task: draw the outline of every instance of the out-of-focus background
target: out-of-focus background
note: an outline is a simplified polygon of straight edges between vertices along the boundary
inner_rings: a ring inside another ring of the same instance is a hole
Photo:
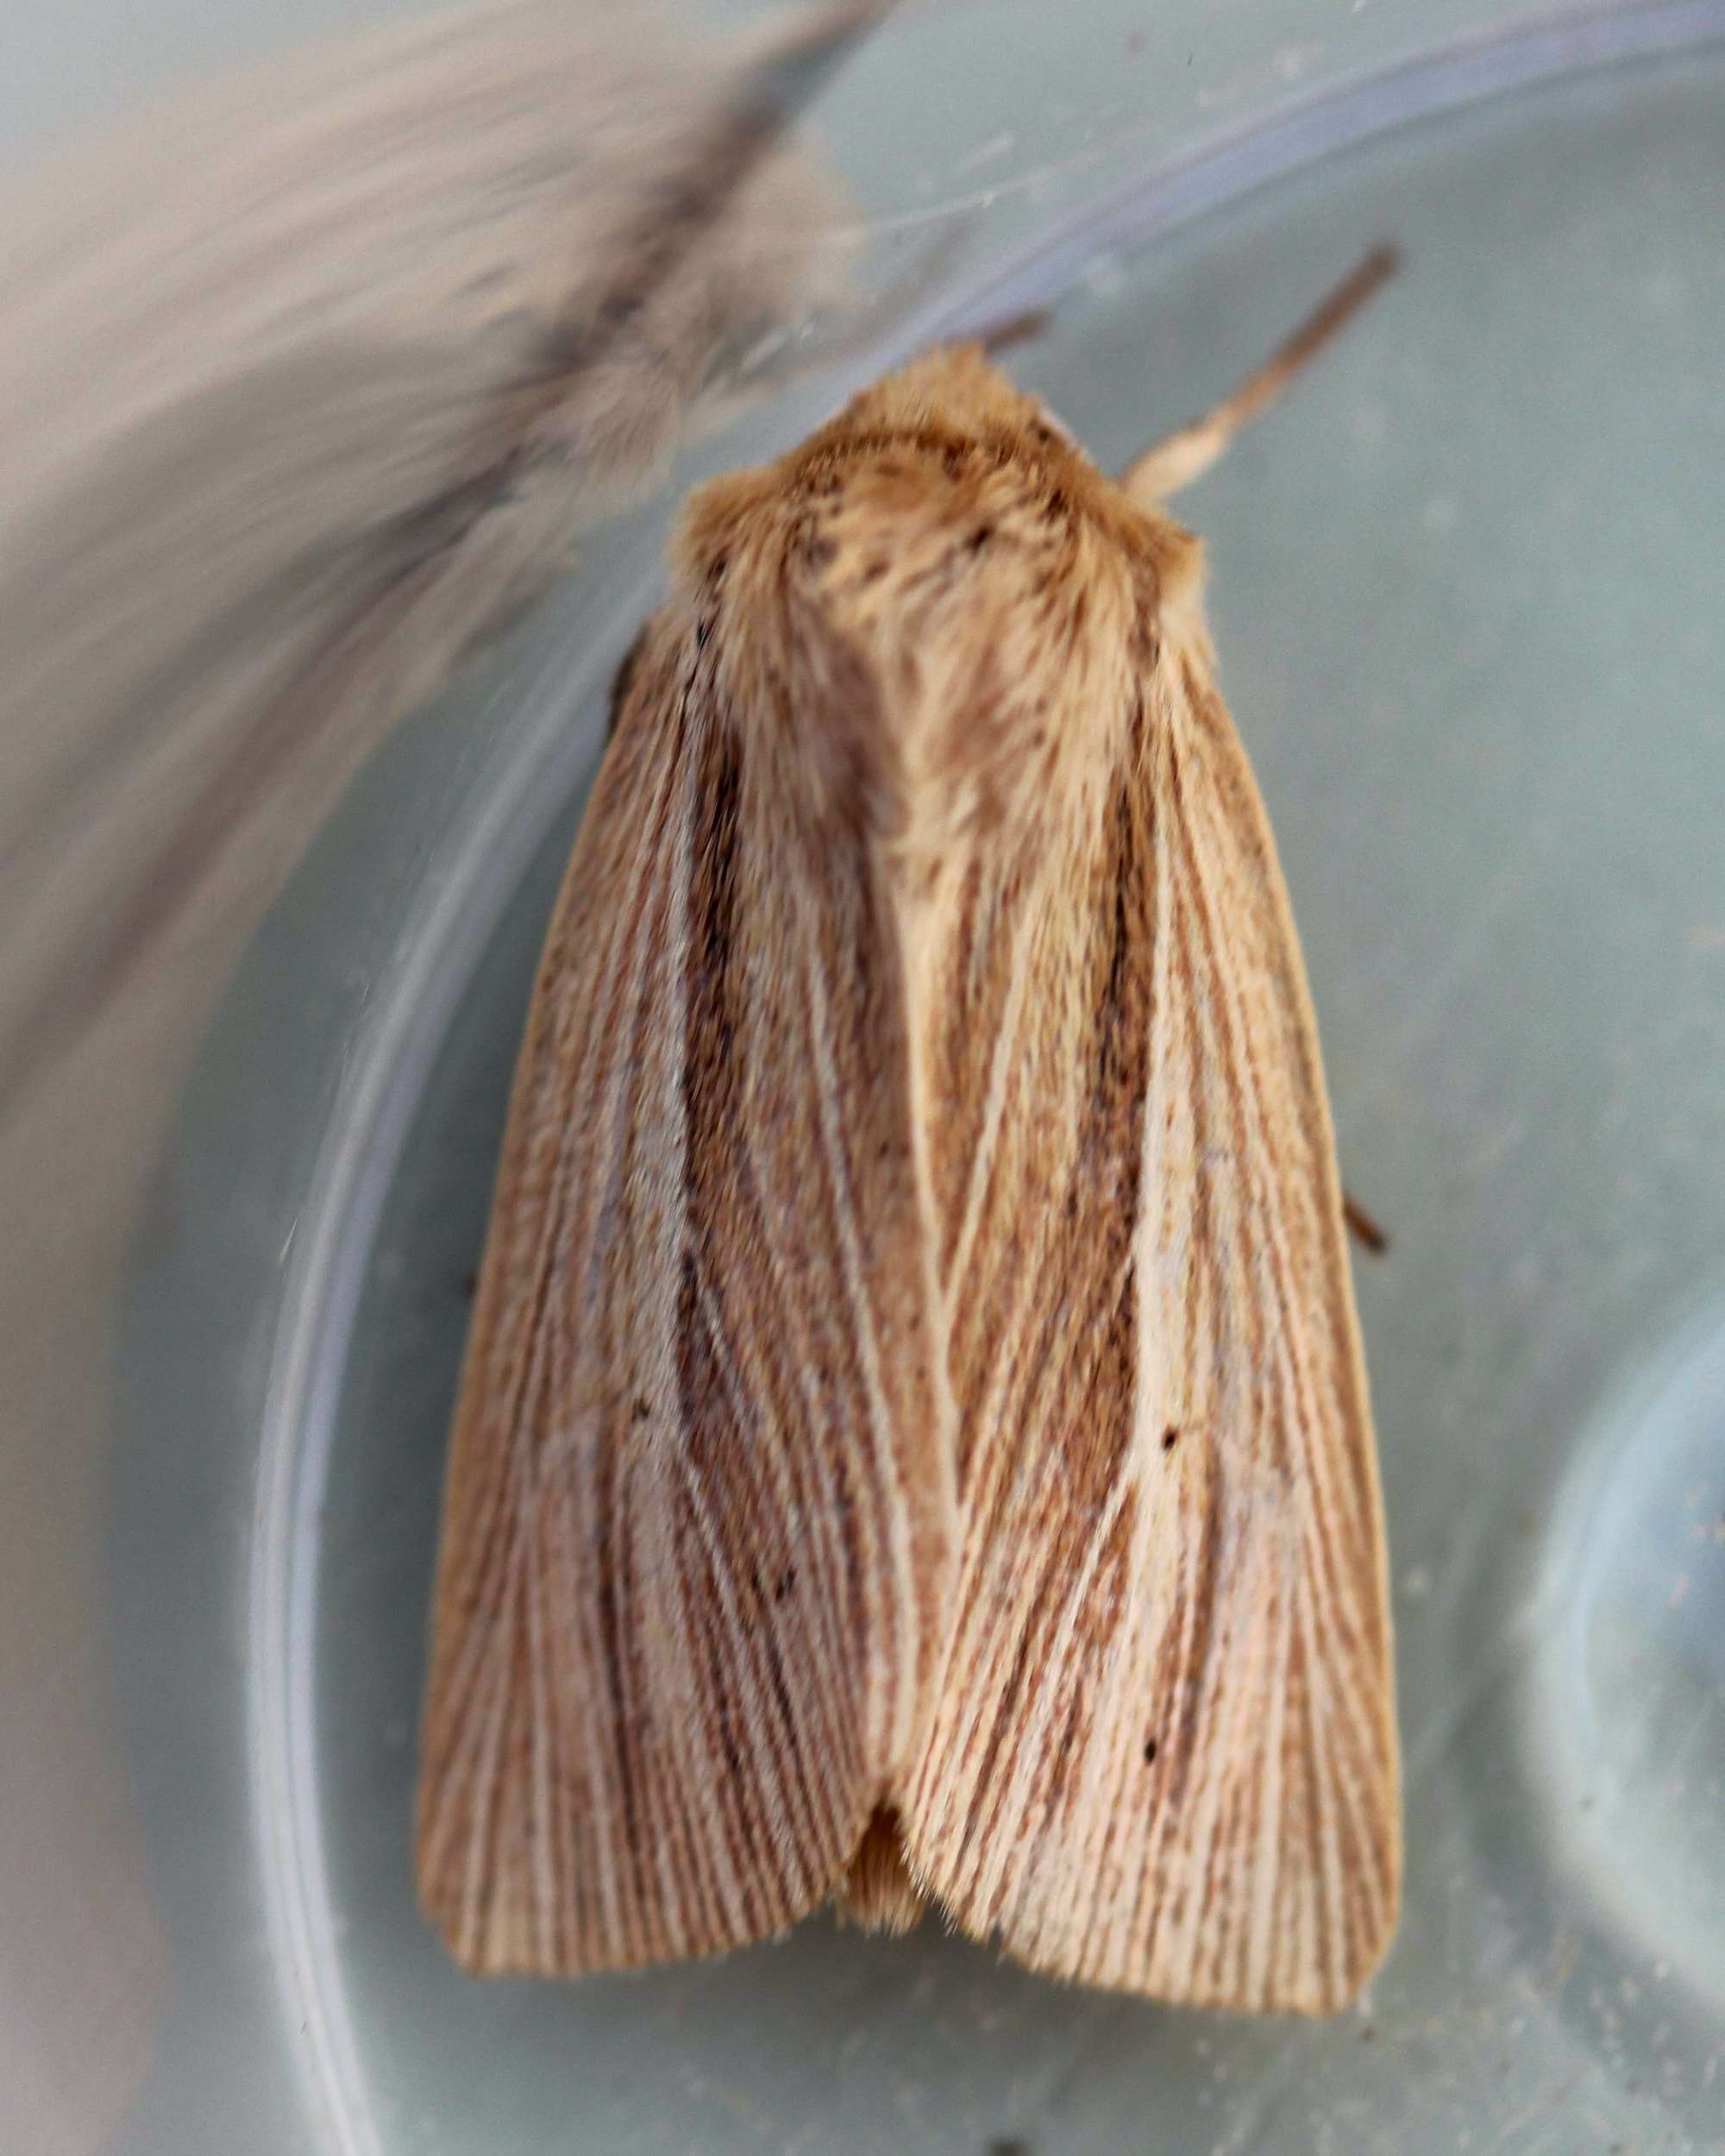
[[[0,72],[0,2147],[39,2156],[362,2156],[587,2149],[613,2156],[1082,2156],[1176,2151],[1714,2151],[1725,2142],[1725,734],[1718,588],[1725,550],[1725,5],[1164,0],[910,0],[889,11],[536,4],[436,16],[406,6],[14,3]],[[932,1929],[890,1943],[815,1925],[730,1962],[566,1988],[465,1980],[417,1918],[407,1864],[414,1738],[446,1417],[533,956],[599,751],[608,676],[656,594],[668,519],[693,479],[788,444],[856,385],[936,336],[1047,309],[1007,361],[1108,465],[1214,399],[1376,239],[1401,243],[1403,276],[1182,508],[1208,544],[1222,679],[1276,825],[1318,1002],[1346,1173],[1393,1240],[1357,1267],[1392,1532],[1408,1811],[1408,1905],[1397,1948],[1361,2009],[1323,2027],[1214,2021],[1044,1984]]]

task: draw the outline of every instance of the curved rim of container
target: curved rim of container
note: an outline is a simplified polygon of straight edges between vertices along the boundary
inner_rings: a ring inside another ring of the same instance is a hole
[[[1628,6],[1561,11],[1509,31],[1485,31],[1306,98],[1290,99],[1257,122],[1223,133],[1123,188],[1117,187],[960,300],[939,302],[894,344],[913,350],[925,342],[963,337],[1048,304],[1070,287],[1087,263],[1116,248],[1138,247],[1336,155],[1417,125],[1504,97],[1629,65],[1678,56],[1725,41],[1725,0],[1634,0]]]

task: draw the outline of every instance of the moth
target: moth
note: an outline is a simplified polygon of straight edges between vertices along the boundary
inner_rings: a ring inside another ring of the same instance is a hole
[[[1164,509],[1389,273],[1376,253],[1236,395],[1110,479],[975,347],[937,351],[880,382],[791,456],[698,492],[675,539],[674,596],[644,628],[616,687],[612,734],[548,937],[519,1064],[452,1437],[417,1820],[419,1892],[454,1954],[470,1970],[571,1976],[739,1947],[829,1902],[868,1927],[903,1928],[928,1907],[1038,1971],[1194,2005],[1327,2014],[1355,1996],[1384,1953],[1398,1914],[1400,1797],[1381,1500],[1329,1111],[1305,976],[1268,822],[1214,676],[1199,542]]]

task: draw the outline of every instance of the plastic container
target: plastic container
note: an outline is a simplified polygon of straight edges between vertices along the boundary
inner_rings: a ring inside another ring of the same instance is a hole
[[[88,1904],[0,1927],[0,2003],[60,1987],[65,2055],[32,2040],[33,2147],[84,2156],[1092,2156],[1725,2149],[1725,630],[1718,598],[1725,550],[1725,5],[1676,4],[1554,17],[1509,6],[1098,4],[911,10],[878,34],[815,113],[894,270],[946,249],[920,317],[702,452],[642,512],[612,527],[555,606],[397,733],[354,788],[254,942],[195,1065],[123,1292],[113,1410],[91,1471],[20,1475],[0,1516],[0,1731],[34,1727],[65,1788],[0,1870],[72,1880]],[[1213,2019],[1049,1984],[930,1927],[888,1943],[814,1923],[727,1961],[565,1987],[465,1980],[417,1916],[407,1862],[415,1733],[445,1427],[530,971],[598,753],[608,676],[654,596],[667,518],[693,475],[793,441],[847,387],[943,329],[1044,304],[1052,326],[1009,360],[1106,465],[1204,405],[1255,361],[1371,241],[1402,246],[1402,277],[1182,507],[1208,543],[1222,682],[1273,816],[1311,971],[1346,1178],[1393,1238],[1355,1267],[1387,1484],[1408,1796],[1407,1907],[1395,1952],[1361,2008],[1327,2026]],[[89,1562],[34,1644],[31,1562],[50,1487]]]

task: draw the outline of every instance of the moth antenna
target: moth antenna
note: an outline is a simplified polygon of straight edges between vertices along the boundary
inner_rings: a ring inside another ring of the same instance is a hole
[[[1139,454],[1121,473],[1119,483],[1138,506],[1153,506],[1199,478],[1218,462],[1239,431],[1276,401],[1305,366],[1334,337],[1397,269],[1400,258],[1396,248],[1386,245],[1375,248],[1291,334],[1273,355],[1208,412],[1166,437]]]
[[[987,355],[992,358],[1040,336],[1053,324],[1054,310],[1047,307],[1038,306],[1024,309],[990,323],[978,332],[976,340]]]

